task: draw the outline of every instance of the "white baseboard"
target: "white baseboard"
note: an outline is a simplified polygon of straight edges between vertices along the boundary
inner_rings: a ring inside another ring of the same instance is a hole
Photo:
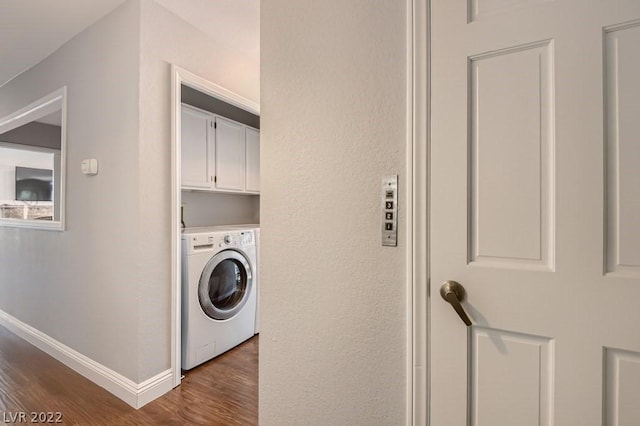
[[[105,389],[131,406],[137,409],[167,392],[173,388],[173,377],[172,370],[168,369],[140,383],[136,383],[116,372],[78,352],[12,316],[0,309],[0,324],[25,340],[101,387]]]

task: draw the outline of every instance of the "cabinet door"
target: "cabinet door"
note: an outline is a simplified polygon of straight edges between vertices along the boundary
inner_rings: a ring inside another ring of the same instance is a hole
[[[246,191],[259,192],[260,188],[260,135],[257,130],[250,128],[246,128],[245,134],[246,148]]]
[[[245,153],[244,126],[233,121],[216,116],[215,141],[215,166],[216,172],[215,189],[244,191],[245,185]]]
[[[211,184],[208,155],[208,129],[210,125],[210,115],[184,106],[182,108],[181,131],[181,186],[189,188],[210,188]]]

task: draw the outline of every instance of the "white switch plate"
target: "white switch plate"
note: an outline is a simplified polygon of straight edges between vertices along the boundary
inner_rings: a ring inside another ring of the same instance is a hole
[[[88,175],[96,175],[98,172],[98,163],[97,159],[86,159],[82,161],[81,166],[81,170],[83,174]]]

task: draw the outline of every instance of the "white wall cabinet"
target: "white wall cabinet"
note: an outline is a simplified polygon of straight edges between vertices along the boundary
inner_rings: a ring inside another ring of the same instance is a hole
[[[210,189],[212,181],[213,171],[210,164],[209,157],[210,145],[209,141],[214,136],[211,130],[211,119],[210,114],[183,105],[182,110],[181,133],[181,184],[183,188],[200,189]]]
[[[214,184],[216,189],[236,191],[241,191],[245,190],[245,171],[246,167],[245,160],[245,130],[242,124],[217,116],[215,116],[215,165],[216,177]]]
[[[238,122],[183,104],[182,108],[181,137],[181,172],[183,189],[239,193],[259,193],[259,177],[260,173],[259,158],[259,131]]]
[[[260,191],[260,133],[256,129],[245,127],[246,165],[246,187],[247,191],[258,192]]]

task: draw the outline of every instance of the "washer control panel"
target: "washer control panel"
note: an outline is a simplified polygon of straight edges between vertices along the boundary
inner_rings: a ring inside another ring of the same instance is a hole
[[[383,178],[382,181],[382,243],[383,246],[397,246],[397,229],[398,195],[397,191],[398,187],[398,175],[392,175]]]
[[[239,232],[236,232],[223,235],[222,241],[225,245],[230,246],[228,245],[239,247],[248,246],[254,244],[254,238],[253,231],[243,231]]]
[[[203,252],[211,252],[222,248],[245,247],[255,246],[255,238],[253,229],[245,231],[234,231],[190,232],[183,234],[182,240],[183,248],[188,255]]]

